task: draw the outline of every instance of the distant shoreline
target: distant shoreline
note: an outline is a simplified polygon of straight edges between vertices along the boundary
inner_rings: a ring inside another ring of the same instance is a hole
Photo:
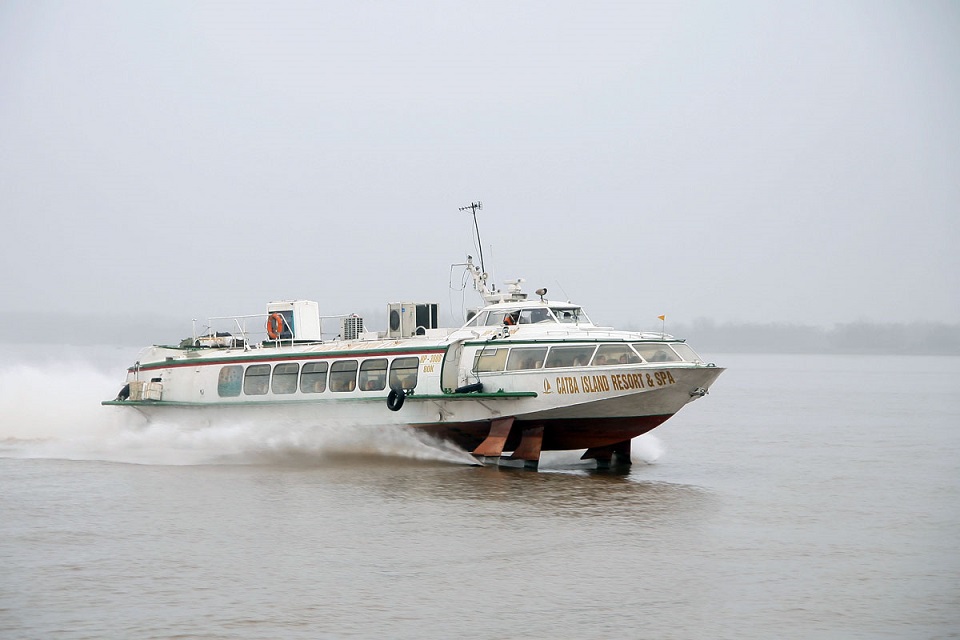
[[[811,354],[852,354],[945,355],[960,355],[960,324],[934,323],[889,323],[861,322],[837,324],[829,328],[795,324],[775,323],[717,323],[707,320],[699,320],[691,324],[666,328],[668,332],[685,339],[700,352]]]
[[[860,322],[836,324],[829,328],[798,324],[776,323],[719,323],[704,318],[688,324],[666,325],[666,332],[688,341],[695,350],[702,353],[862,354],[960,355],[960,324],[936,323],[894,323]],[[16,327],[16,332],[7,332],[0,342],[20,344],[65,344],[79,346],[110,345],[114,346],[139,347],[155,344],[176,344],[190,333],[190,326],[177,319],[133,315],[122,317],[44,313],[26,316],[22,313],[2,312],[0,316],[8,327]],[[621,327],[630,330],[641,330],[628,322]],[[644,327],[643,331],[658,331],[659,328]]]

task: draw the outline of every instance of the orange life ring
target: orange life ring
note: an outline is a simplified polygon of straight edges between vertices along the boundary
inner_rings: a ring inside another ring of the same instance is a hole
[[[267,322],[267,335],[273,340],[278,340],[283,332],[284,323],[284,319],[282,315],[278,313],[274,313],[269,316]]]

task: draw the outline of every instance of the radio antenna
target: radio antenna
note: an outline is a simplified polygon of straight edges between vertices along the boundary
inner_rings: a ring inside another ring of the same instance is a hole
[[[477,210],[482,210],[482,202],[479,201],[473,202],[468,206],[460,207],[458,211],[471,211],[477,236],[481,272],[486,273],[484,263],[482,248],[482,243],[476,217]]]

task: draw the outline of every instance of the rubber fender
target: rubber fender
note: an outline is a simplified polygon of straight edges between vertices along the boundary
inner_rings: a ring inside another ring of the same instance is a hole
[[[387,407],[392,411],[399,411],[403,405],[406,394],[403,389],[391,389],[387,397]]]

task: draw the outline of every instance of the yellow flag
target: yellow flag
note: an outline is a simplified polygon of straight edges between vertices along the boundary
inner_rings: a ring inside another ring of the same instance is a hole
[[[657,317],[662,321],[666,320],[665,319],[665,315],[661,315]]]

